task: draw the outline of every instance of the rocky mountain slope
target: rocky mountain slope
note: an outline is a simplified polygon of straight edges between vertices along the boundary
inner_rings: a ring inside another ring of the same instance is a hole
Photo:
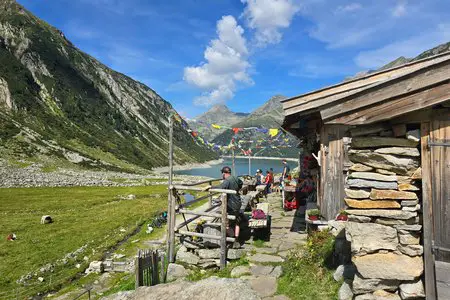
[[[238,113],[232,112],[226,105],[220,104],[212,107],[206,112],[198,116],[193,120],[188,121],[188,123],[192,129],[198,131],[202,137],[208,140],[212,140],[224,131],[223,129],[212,129],[211,126],[205,124],[223,124],[232,125],[237,123],[243,120],[249,114],[245,113]]]
[[[131,170],[146,169],[167,164],[167,155],[168,115],[175,112],[171,105],[150,88],[124,75],[110,69],[92,57],[76,48],[60,31],[34,16],[13,0],[0,0],[0,155],[14,161],[25,159],[61,161],[84,166],[121,170]],[[195,142],[187,131],[175,121],[174,135],[176,162],[181,163],[209,160],[216,156],[213,152]]]

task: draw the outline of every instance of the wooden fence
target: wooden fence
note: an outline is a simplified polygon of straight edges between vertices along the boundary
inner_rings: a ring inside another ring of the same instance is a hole
[[[165,282],[165,257],[159,255],[158,251],[146,250],[139,250],[136,257],[135,268],[136,283],[135,284],[136,288],[143,286],[152,286],[161,283]]]

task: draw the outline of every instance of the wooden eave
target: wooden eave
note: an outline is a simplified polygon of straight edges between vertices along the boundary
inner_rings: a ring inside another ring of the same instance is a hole
[[[450,51],[442,54],[413,62],[397,67],[367,75],[363,77],[344,82],[333,86],[324,88],[313,92],[287,99],[282,101],[284,111],[286,116],[297,114],[302,115],[315,111],[319,111],[321,106],[328,105],[347,97],[351,97],[363,92],[381,83],[388,82],[392,80],[415,72],[421,69],[429,67],[450,59]]]

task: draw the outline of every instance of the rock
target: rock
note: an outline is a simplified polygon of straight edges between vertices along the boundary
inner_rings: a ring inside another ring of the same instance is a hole
[[[368,172],[373,170],[373,167],[368,166],[360,163],[356,163],[351,166],[350,166],[349,170],[351,171],[358,172]]]
[[[370,199],[377,200],[385,199],[406,200],[417,200],[418,198],[416,193],[412,192],[403,191],[387,190],[382,190],[372,189],[371,193],[370,194]]]
[[[263,299],[265,300],[290,300],[290,298],[284,295],[274,295],[276,296],[265,298]]]
[[[411,176],[411,179],[415,180],[420,179],[422,179],[422,168],[420,167],[416,169]]]
[[[38,277],[38,281],[40,282],[43,282],[44,280],[44,278],[42,277]]]
[[[355,265],[359,273],[365,278],[391,279],[402,280],[414,280],[423,274],[423,261],[422,257],[412,257],[405,255],[390,253],[385,254],[379,253],[375,253],[362,256],[356,256],[352,257],[352,261]]]
[[[398,188],[398,184],[395,182],[386,182],[369,180],[359,179],[347,179],[347,182],[348,186],[352,187],[361,188],[369,188],[384,189],[389,190]],[[385,175],[376,174],[380,176],[384,176]]]
[[[341,300],[352,300],[353,298],[353,293],[350,286],[347,282],[344,281],[340,288],[338,292],[338,299]]]
[[[416,206],[419,202],[418,198],[417,200],[402,200],[401,203],[402,206]]]
[[[238,266],[234,268],[233,269],[231,272],[231,277],[239,277],[243,275],[246,275],[251,273],[250,268],[247,266]]]
[[[184,250],[184,252],[182,248],[187,249],[183,247],[176,253],[176,261],[188,264],[195,265],[199,263],[200,259],[198,256],[186,250]]]
[[[219,267],[220,265],[220,259],[200,259],[197,265],[199,267],[203,269],[207,269]]]
[[[250,267],[251,274],[255,276],[266,276],[270,274],[273,271],[274,267],[269,265],[265,266],[266,265],[255,265]]]
[[[333,277],[335,281],[341,281],[343,278],[344,271],[345,269],[344,265],[339,265],[333,274]]]
[[[378,278],[370,279],[366,279],[362,277],[357,273],[354,278],[352,287],[353,293],[358,294],[371,293],[377,290],[381,289],[390,291],[394,291],[399,287],[400,281],[396,280],[376,279]]]
[[[370,196],[370,192],[364,190],[358,189],[350,189],[346,188],[345,191],[345,193],[348,198],[359,199],[365,199],[369,197]]]
[[[401,208],[401,206],[397,201],[393,200],[377,200],[379,201],[371,200],[363,200],[345,199],[345,202],[349,207],[354,208],[366,209],[377,208]]]
[[[360,126],[350,129],[350,133],[352,137],[364,136],[365,135],[373,134],[388,130],[390,129],[388,125],[386,124],[374,124],[376,125],[364,126]]]
[[[371,180],[377,181],[392,182],[396,182],[397,180],[397,176],[394,176],[384,175],[372,172],[352,172],[354,173],[350,173],[348,177],[351,178],[355,178]]]
[[[410,219],[416,216],[417,216],[417,212],[410,212],[399,210],[395,210],[373,209],[369,210],[355,209],[346,209],[347,213],[362,216],[377,217],[394,219],[405,220]]]
[[[255,251],[259,253],[269,254],[273,254],[277,252],[277,249],[275,248],[271,248],[265,247],[267,248],[255,248]],[[292,224],[292,222],[288,222],[291,224]],[[290,224],[289,229],[291,226]]]
[[[403,230],[398,230],[398,235],[400,244],[405,245],[415,245],[419,244],[420,240],[420,235],[417,233],[415,233]]]
[[[104,271],[104,267],[102,261],[92,261],[89,265],[89,266],[85,271],[86,274],[95,273],[102,273]]]
[[[43,224],[49,224],[53,222],[53,220],[51,216],[49,215],[45,215],[41,217],[41,219],[40,223]]]
[[[376,153],[387,154],[391,154],[395,155],[404,156],[419,157],[420,155],[419,149],[415,148],[395,147],[390,147],[388,148],[380,148],[375,150]]]
[[[419,222],[418,217],[416,217],[409,219],[405,220],[401,220],[385,218],[379,218],[375,219],[375,223],[385,225],[411,225],[416,224]]]
[[[422,281],[420,280],[414,282],[402,283],[399,287],[399,288],[401,299],[406,300],[411,299],[424,298],[425,296],[424,286]]]
[[[421,231],[422,227],[422,225],[416,224],[412,225],[394,225],[394,229],[395,228],[398,230],[415,231]]]
[[[126,196],[126,199],[129,200],[135,200],[136,199],[136,195],[132,194],[130,194]]]
[[[283,270],[281,266],[276,266],[269,275],[270,276],[277,278],[281,277],[281,276],[283,272]]]
[[[382,169],[376,169],[375,171],[378,173],[386,175],[396,175],[396,173],[391,171],[389,171]]]
[[[199,249],[199,246],[195,243],[191,241],[185,239],[182,243],[182,245],[189,249]]]
[[[278,256],[265,254],[256,254],[254,255],[248,257],[250,258],[248,258],[250,262],[263,263],[280,263],[284,261],[284,259]]]
[[[408,183],[403,183],[398,185],[398,189],[401,191],[418,191],[421,189],[416,186]]]
[[[397,249],[402,253],[412,257],[416,256],[420,256],[423,255],[423,246],[421,245],[399,245]]]
[[[421,206],[422,205],[418,204],[414,206],[406,206],[402,207],[402,210],[407,211],[420,211],[421,207]]]
[[[393,131],[389,130],[385,130],[387,131],[383,131],[378,134],[382,137],[393,137],[394,135]]]
[[[414,130],[412,130],[407,132],[406,135],[407,139],[418,143],[420,140],[420,130],[418,129]]]
[[[186,277],[188,275],[188,271],[186,270],[184,266],[177,264],[173,263],[169,263],[167,270],[167,281],[173,281],[177,279]]]
[[[247,282],[240,279],[230,278],[209,277],[209,278],[195,282],[183,281],[177,281],[166,284],[161,284],[149,287],[141,287],[122,298],[118,298],[119,294],[115,294],[116,298],[110,298],[111,296],[105,299],[110,300],[141,299],[190,299],[207,300],[216,299],[239,300],[245,299],[254,300],[260,299],[260,297],[254,289],[253,291]]]
[[[396,250],[398,245],[397,230],[391,227],[373,223],[364,223],[348,222],[346,229],[346,238],[351,244],[352,253],[364,252],[369,253],[384,249],[387,250]]]
[[[357,295],[354,299],[355,300],[376,300],[375,296],[372,295],[374,294],[365,294],[361,295]]]
[[[377,169],[382,169],[394,172],[400,175],[410,175],[418,168],[419,164],[419,159],[414,157],[398,157],[393,155],[377,153],[369,150],[352,150],[354,149],[348,151],[349,158],[352,162],[356,162],[363,163],[367,165],[371,166]]]
[[[411,140],[402,138],[380,137],[353,137],[351,143],[351,148],[369,148],[392,147],[417,147],[419,141],[415,141]]]
[[[401,300],[401,299],[398,294],[392,293],[387,292],[387,291],[382,290],[378,290],[374,292],[373,295],[375,298],[375,300]]]
[[[239,259],[245,255],[246,255],[246,253],[245,249],[228,249],[227,255],[227,259],[232,260],[234,260]]]
[[[407,131],[406,124],[397,124],[392,126],[393,133],[395,137],[403,137],[405,136]]]
[[[200,249],[196,250],[198,256],[202,259],[211,259],[220,258],[220,248],[215,248],[217,249]]]
[[[252,288],[261,298],[263,298],[271,296],[275,294],[277,289],[277,282],[275,277],[259,277],[249,281]],[[215,299],[219,299],[216,296]],[[240,297],[242,298],[240,299],[246,299],[244,298]]]
[[[371,222],[371,218],[370,217],[362,216],[352,215],[348,215],[348,220],[351,221],[355,222],[366,223]]]

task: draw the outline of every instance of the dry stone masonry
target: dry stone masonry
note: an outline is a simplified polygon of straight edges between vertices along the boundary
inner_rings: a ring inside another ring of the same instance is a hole
[[[420,174],[420,153],[418,149],[420,134],[419,130],[407,131],[407,129],[391,131],[391,136],[386,137],[382,125],[375,128],[364,135],[362,130],[358,130],[357,136],[352,138],[348,155],[351,164],[346,181],[345,198],[349,220],[345,224],[345,237],[351,245],[352,262],[357,270],[352,282],[346,282],[340,290],[345,291],[350,284],[353,299],[424,299],[424,288],[421,279],[423,272],[423,250],[420,237],[422,226],[420,222],[421,208],[420,192],[421,188],[420,175],[413,178],[413,174]],[[331,222],[331,226],[338,227],[335,222]]]

